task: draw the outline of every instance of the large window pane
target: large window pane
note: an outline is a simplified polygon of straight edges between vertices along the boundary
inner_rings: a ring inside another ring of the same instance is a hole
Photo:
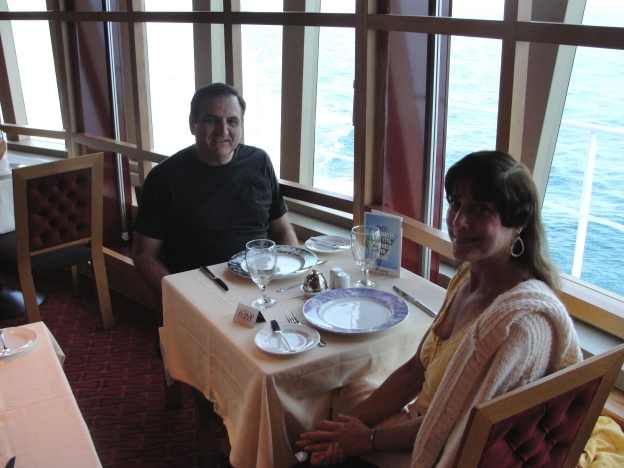
[[[504,8],[504,0],[482,0],[478,1],[460,0],[454,0],[452,3],[452,17],[468,19],[503,20]]]
[[[355,51],[355,33],[353,29],[324,27],[320,29],[319,43],[318,74],[315,138],[314,186],[348,195],[353,195],[354,145],[353,114],[353,90]],[[355,6],[353,0],[329,2],[325,0],[321,4],[321,12],[326,13],[354,13]]]
[[[624,193],[621,189],[624,179],[624,167],[620,162],[624,149],[624,116],[621,111],[624,106],[624,51],[583,48],[578,47],[576,53],[546,193],[543,212],[553,259],[562,271],[624,296],[624,284],[621,280],[621,272],[624,268],[624,257],[616,254],[624,237]]]
[[[54,65],[49,25],[47,21],[11,21],[11,25],[13,34],[21,84],[28,125],[34,127],[50,129],[63,129],[61,116],[58,90]],[[46,10],[45,0],[34,0],[26,1],[9,0],[8,5],[10,11],[39,11]]]
[[[242,45],[243,83],[243,96],[247,104],[244,127],[244,143],[262,148],[269,154],[278,177],[280,168],[281,93],[282,69],[282,26],[269,26],[241,25]],[[260,1],[248,1],[241,1],[241,9],[245,11],[282,11],[282,1],[278,2],[266,0]]]
[[[188,122],[190,101],[195,90],[194,76],[193,37],[192,24],[146,23],[147,39],[150,101],[153,138],[153,147],[157,151],[170,155],[193,143],[194,139],[190,132]],[[145,11],[192,11],[192,0],[179,0],[172,2],[165,0],[145,0]]]
[[[449,79],[446,150],[445,155],[445,174],[449,167],[468,153],[480,150],[495,148],[496,138],[498,95],[500,73],[501,41],[481,38],[451,37],[451,54],[449,70]],[[443,203],[443,220],[448,206],[445,197]],[[442,229],[446,231],[446,223],[442,221]]]

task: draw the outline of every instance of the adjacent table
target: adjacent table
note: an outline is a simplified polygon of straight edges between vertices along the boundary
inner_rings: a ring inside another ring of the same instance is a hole
[[[295,462],[293,448],[300,433],[313,427],[314,422],[329,416],[333,391],[364,376],[373,376],[381,380],[413,355],[422,337],[432,322],[432,318],[415,306],[409,303],[409,316],[397,326],[377,333],[348,336],[321,331],[322,338],[328,344],[293,356],[277,357],[266,354],[255,347],[254,336],[269,323],[261,323],[250,329],[233,322],[233,316],[239,301],[246,304],[259,294],[259,289],[250,279],[237,276],[224,263],[210,267],[215,274],[225,280],[230,289],[227,293],[198,269],[165,277],[163,281],[164,326],[161,330],[161,344],[168,376],[193,386],[214,403],[215,410],[224,420],[232,447],[230,461],[236,468],[257,467],[291,467]],[[406,270],[402,270],[400,278],[372,275],[383,290],[388,291],[396,284],[437,311],[443,301],[445,290]],[[278,294],[275,290],[298,280],[302,281],[305,275],[271,282],[266,291],[279,302],[262,313],[268,322],[273,318],[285,324],[284,310],[291,309],[303,324],[307,323],[301,310],[306,299],[297,288]],[[332,267],[338,266],[351,275],[351,283],[363,274],[348,251],[318,256],[330,260],[317,268],[327,278]]]
[[[22,326],[34,330],[38,336],[38,342],[30,348],[17,355],[0,358],[0,465],[4,466],[12,456],[16,456],[16,467],[80,468],[101,467],[100,463],[87,427],[81,414],[61,366],[65,356],[43,321]]]

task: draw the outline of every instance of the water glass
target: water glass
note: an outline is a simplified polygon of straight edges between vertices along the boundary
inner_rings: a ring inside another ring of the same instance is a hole
[[[351,235],[351,250],[356,263],[361,267],[364,275],[363,279],[356,282],[353,287],[377,288],[378,284],[368,278],[368,272],[373,266],[380,255],[381,241],[380,231],[377,226],[371,225],[360,225],[352,228]]]
[[[266,296],[265,291],[275,272],[277,261],[277,251],[275,242],[268,239],[260,239],[249,241],[246,245],[246,265],[251,278],[260,288],[262,293],[261,296],[251,301],[250,305],[259,309],[263,309],[275,305],[276,300]]]

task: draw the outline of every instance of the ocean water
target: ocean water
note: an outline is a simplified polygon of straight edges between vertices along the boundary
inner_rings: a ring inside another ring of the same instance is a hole
[[[624,51],[578,48],[547,190],[543,214],[553,260],[563,272],[572,273],[579,218],[574,212],[579,212],[587,155],[589,132],[574,123],[583,122],[605,126],[608,130],[597,132],[598,141],[589,215],[593,217],[588,223],[580,278],[624,296],[624,283],[619,278],[619,272],[624,270],[624,258],[615,253],[624,240],[624,213],[619,209],[624,203],[624,165],[621,161],[624,150],[624,133],[617,134],[608,129],[624,129],[624,55]],[[320,49],[316,118],[314,186],[342,193],[353,194],[353,132],[352,119],[354,62],[353,55],[353,31],[340,28],[322,28],[319,41]],[[501,44],[499,40],[453,37],[452,41],[447,136],[447,167],[464,155],[474,150],[495,148]],[[276,84],[276,72],[280,67],[281,54],[269,53],[263,44],[278,44],[281,40],[279,27],[272,31],[257,29],[256,37],[250,34],[243,40],[254,49],[247,55],[260,63],[253,72],[255,81],[274,94],[275,102],[279,102],[279,90]],[[611,23],[614,4],[611,0],[588,0],[585,23],[607,25]],[[489,8],[474,10],[474,2],[460,15],[494,19],[503,14],[500,0],[492,0]],[[280,133],[268,132],[273,140]]]

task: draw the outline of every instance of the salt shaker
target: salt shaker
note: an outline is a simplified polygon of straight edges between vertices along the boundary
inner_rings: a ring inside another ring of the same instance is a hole
[[[350,284],[350,279],[349,275],[345,272],[344,271],[339,273],[336,276],[336,288],[334,289],[344,289],[349,288]]]
[[[335,267],[331,269],[330,274],[330,289],[337,289],[336,283],[336,279],[337,275],[343,270],[339,267]]]

